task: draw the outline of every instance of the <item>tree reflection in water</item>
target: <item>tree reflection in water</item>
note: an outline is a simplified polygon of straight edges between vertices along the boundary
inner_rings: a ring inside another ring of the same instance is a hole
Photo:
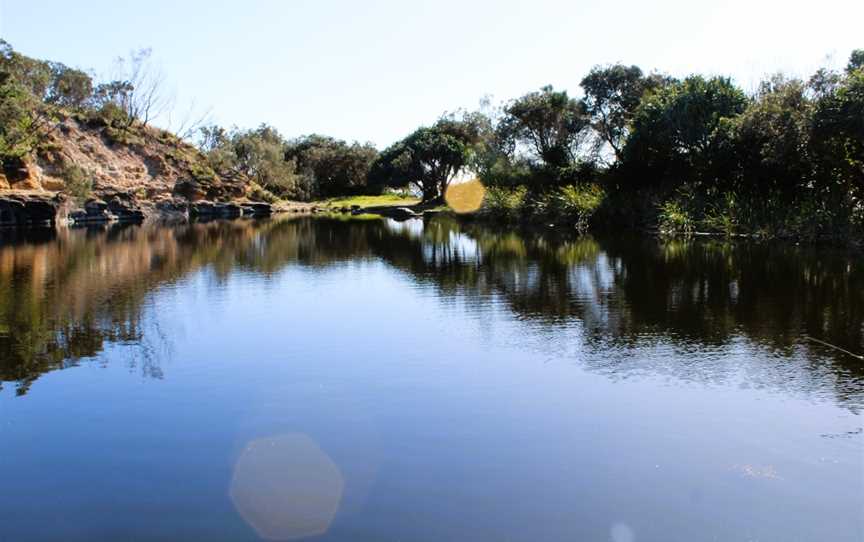
[[[288,265],[323,266],[358,260],[381,260],[416,281],[436,288],[442,299],[463,299],[478,311],[492,298],[533,329],[550,332],[580,323],[583,342],[596,352],[619,352],[661,343],[684,349],[694,346],[724,348],[741,343],[767,351],[778,360],[778,383],[785,371],[797,371],[799,377],[832,378],[841,401],[860,404],[864,379],[864,363],[806,339],[808,335],[854,352],[864,352],[864,268],[861,257],[823,249],[712,240],[657,240],[644,237],[572,237],[560,234],[500,230],[441,217],[425,221],[348,220],[336,218],[284,217],[263,221],[213,222],[172,227],[144,226],[0,232],[0,381],[13,382],[20,395],[42,374],[97,356],[110,342],[138,345],[144,375],[160,379],[170,330],[142,326],[142,313],[153,290],[206,269],[220,282],[237,272],[255,273],[267,282]],[[640,367],[695,378],[736,370],[698,361],[688,366],[678,361],[676,367]],[[600,371],[622,371],[622,367],[608,365],[615,356],[598,356],[584,361]],[[804,361],[781,365],[792,358]]]

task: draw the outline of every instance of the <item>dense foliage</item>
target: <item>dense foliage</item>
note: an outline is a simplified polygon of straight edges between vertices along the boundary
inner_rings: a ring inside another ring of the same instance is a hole
[[[756,94],[748,96],[728,78],[693,76],[680,80],[657,74],[644,75],[639,67],[618,65],[594,68],[582,81],[583,97],[578,101],[548,87],[519,98],[504,107],[485,146],[487,158],[476,169],[483,183],[493,188],[485,208],[489,216],[651,227],[666,231],[707,231],[815,238],[833,237],[861,240],[864,229],[864,51],[854,51],[845,71],[820,70],[808,81],[776,75],[763,82]],[[553,211],[565,192],[591,204],[592,212]]]
[[[215,171],[223,176],[242,175],[247,177],[263,190],[265,198],[283,198],[305,200],[366,192],[368,172],[378,153],[372,144],[350,143],[321,135],[311,135],[288,141],[275,128],[262,124],[258,129],[244,130],[236,128],[229,130],[216,126],[202,128],[200,145]]]
[[[367,177],[372,164],[378,156],[378,152],[372,144],[349,143],[326,136],[312,134],[289,142],[285,148],[284,159],[294,164],[296,172],[305,179],[304,184],[311,187],[314,197],[330,197],[344,195],[361,194],[367,192]]]
[[[71,88],[71,82],[79,78],[67,74],[70,70],[63,65],[31,59],[14,51],[7,42],[0,40],[0,156],[4,169],[12,168],[26,155],[33,150],[51,127],[51,104],[64,103],[72,100],[79,90]]]
[[[285,140],[275,128],[262,123],[258,128],[247,130],[233,129],[229,131],[217,126],[201,128],[202,136],[200,146],[214,171],[222,177],[243,176],[251,180],[264,193],[280,197],[301,198],[308,197],[309,187],[302,184],[302,180],[295,172],[294,164],[284,159]]]

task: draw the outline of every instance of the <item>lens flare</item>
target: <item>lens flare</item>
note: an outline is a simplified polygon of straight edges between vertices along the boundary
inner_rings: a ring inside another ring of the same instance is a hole
[[[452,184],[447,189],[445,193],[445,201],[452,210],[458,213],[470,213],[479,210],[482,205],[485,194],[485,188],[479,179],[475,179],[470,181]]]
[[[327,532],[339,508],[344,484],[340,470],[323,450],[308,436],[301,434],[287,434],[255,440],[249,443],[242,452],[236,463],[229,493],[238,512],[260,537],[269,540],[291,540],[323,534]]]

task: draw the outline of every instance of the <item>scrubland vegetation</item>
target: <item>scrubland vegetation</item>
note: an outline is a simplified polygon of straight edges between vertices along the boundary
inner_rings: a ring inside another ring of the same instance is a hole
[[[292,199],[305,201],[368,196],[409,189],[426,204],[442,204],[449,185],[470,178],[479,179],[487,190],[478,216],[492,220],[542,222],[578,227],[625,227],[673,233],[703,232],[861,241],[864,230],[864,50],[857,50],[842,70],[821,69],[807,79],[775,75],[766,78],[755,93],[747,94],[727,77],[694,75],[681,79],[620,64],[595,67],[582,79],[578,95],[547,86],[501,104],[486,103],[478,110],[449,113],[380,151],[371,143],[348,142],[317,134],[287,138],[266,123],[252,129],[205,126],[202,119],[185,121],[164,136],[195,140],[214,175],[246,178],[254,198],[270,201]],[[59,114],[73,114],[105,125],[120,144],[134,137],[134,126],[146,126],[165,106],[158,76],[149,67],[146,50],[130,56],[119,79],[98,82],[88,73],[56,63],[27,58],[3,42],[0,48],[0,159],[7,172],[37,149]],[[78,174],[74,186],[87,186]]]

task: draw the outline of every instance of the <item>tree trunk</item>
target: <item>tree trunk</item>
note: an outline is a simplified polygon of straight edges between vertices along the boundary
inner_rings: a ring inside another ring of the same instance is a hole
[[[435,183],[431,183],[423,186],[422,193],[422,202],[425,203],[433,201],[440,196],[437,184]]]

